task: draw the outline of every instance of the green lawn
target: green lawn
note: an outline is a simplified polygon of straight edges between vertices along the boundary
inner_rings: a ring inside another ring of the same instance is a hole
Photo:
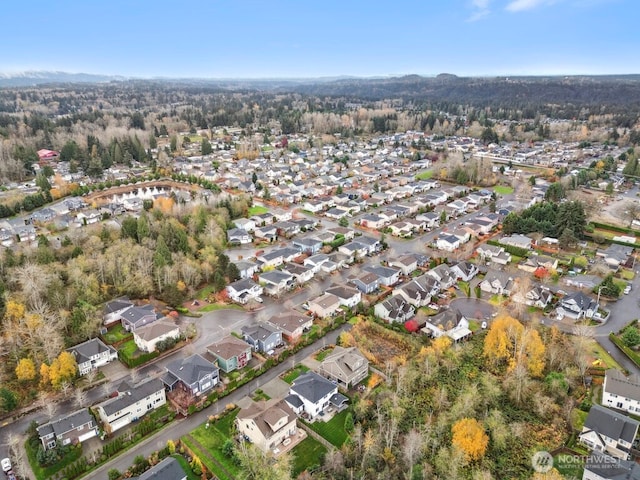
[[[122,344],[118,350],[124,355],[130,358],[134,357],[134,355],[138,349],[138,347],[133,339],[132,339]]]
[[[512,194],[514,191],[513,187],[500,185],[498,185],[493,188],[494,192],[498,194],[505,195]]]
[[[195,298],[199,300],[206,300],[209,295],[213,293],[214,293],[214,286],[212,285],[206,285],[195,293]]]
[[[344,428],[345,418],[351,409],[349,408],[337,414],[328,422],[324,422],[320,420],[317,420],[313,423],[306,425],[336,447],[340,448],[348,438],[348,435]]]
[[[430,179],[433,175],[433,171],[431,170],[426,170],[428,171],[424,171],[417,174],[416,177],[417,180],[426,180]]]
[[[224,455],[222,448],[227,439],[231,439],[234,421],[239,409],[237,409],[225,415],[218,421],[210,424],[208,429],[204,423],[189,434],[202,445],[212,457],[216,459],[233,476],[238,477],[240,473],[239,469],[230,458]],[[206,456],[201,455],[200,458],[206,466],[212,470],[221,479],[228,477],[206,458]],[[190,447],[195,447],[186,440]]]
[[[323,458],[327,451],[325,446],[309,436],[304,440],[291,450],[294,456],[293,467],[293,478],[297,478],[299,474],[305,470],[317,465],[321,465]]]
[[[244,309],[240,306],[235,304],[224,304],[226,303],[220,304],[215,303],[213,304],[209,304],[205,306],[198,310],[198,312],[209,312],[219,310],[231,309],[232,310],[242,310]]]
[[[320,362],[322,362],[328,355],[332,353],[334,349],[332,348],[326,348],[320,352],[316,355],[316,360]]]
[[[292,384],[295,379],[302,374],[309,371],[309,368],[305,366],[300,364],[295,366],[295,367],[284,374],[282,378],[287,384]]]
[[[622,268],[620,271],[620,276],[621,274],[622,279],[630,281],[634,279],[635,275],[633,271],[631,270],[626,269]]]
[[[263,206],[253,206],[248,209],[248,216],[250,217],[256,215],[263,214],[268,212],[267,208]]]
[[[457,282],[457,284],[461,291],[468,297],[470,296],[470,286],[469,282],[466,282],[461,280]]]
[[[193,473],[189,464],[185,458],[181,455],[179,454],[175,454],[171,456],[176,459],[180,464],[183,469],[187,475],[187,480],[200,480],[201,477],[197,476]]]
[[[597,341],[592,339],[589,342],[587,346],[588,350],[594,358],[602,361],[605,365],[607,369],[614,368],[619,370],[623,370],[621,366],[617,362]]]
[[[125,339],[133,335],[129,332],[127,332],[121,324],[117,324],[117,325],[109,329],[107,333],[102,336],[104,340],[107,344],[113,344],[117,342]]]
[[[263,400],[267,401],[271,399],[271,397],[262,390],[258,388],[253,394],[251,398],[256,402]]]
[[[495,306],[499,306],[503,304],[506,300],[504,296],[498,294],[494,294],[488,299],[489,303]]]
[[[575,407],[571,412],[571,424],[574,430],[581,431],[584,425],[588,412],[585,412]]]
[[[469,329],[473,332],[480,330],[481,326],[481,324],[476,320],[469,320]]]

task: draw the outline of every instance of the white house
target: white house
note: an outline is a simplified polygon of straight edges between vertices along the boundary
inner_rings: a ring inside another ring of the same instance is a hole
[[[134,341],[138,348],[140,350],[144,352],[154,352],[158,343],[170,339],[178,339],[180,336],[180,330],[178,326],[170,317],[166,317],[158,321],[136,329],[133,333]]]
[[[640,377],[634,374],[627,377],[621,372],[615,369],[609,369],[606,371],[602,394],[602,404],[605,406],[628,412],[636,415],[640,415]]]
[[[100,339],[94,338],[72,347],[68,350],[75,358],[78,366],[79,374],[84,375],[91,371],[109,363],[114,360],[117,360],[118,356],[116,349],[109,345],[104,344]]]
[[[591,408],[584,423],[583,429],[579,436],[579,441],[594,450],[608,454],[612,456],[623,460],[627,460],[631,458],[631,448],[637,435],[640,422],[631,418],[602,406],[595,404]]]
[[[235,421],[239,433],[243,435],[253,444],[262,451],[266,453],[276,449],[279,445],[288,446],[297,432],[297,418],[295,413],[284,400],[264,405],[252,402],[249,407],[240,409]]]
[[[297,378],[290,387],[288,396],[284,399],[294,412],[312,420],[331,405],[338,409],[343,408],[347,400],[347,398],[338,392],[338,385],[326,379],[314,372],[307,372]]]
[[[263,292],[263,288],[252,280],[248,278],[234,282],[226,287],[226,289],[230,299],[236,303],[245,304],[250,300],[259,297]]]

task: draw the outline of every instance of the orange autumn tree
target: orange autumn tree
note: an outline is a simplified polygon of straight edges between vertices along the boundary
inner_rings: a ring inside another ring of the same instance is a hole
[[[504,313],[495,319],[485,338],[483,350],[483,354],[486,360],[490,365],[495,367],[507,364],[508,371],[512,371],[519,365],[525,366],[529,374],[534,377],[542,376],[545,365],[545,346],[537,330],[526,328],[517,320]]]
[[[452,427],[452,441],[453,445],[462,451],[468,461],[474,461],[483,457],[488,446],[489,438],[480,422],[472,418],[462,418],[455,423]]]

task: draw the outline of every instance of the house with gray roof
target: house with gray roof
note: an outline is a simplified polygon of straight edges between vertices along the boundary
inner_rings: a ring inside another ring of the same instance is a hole
[[[348,388],[353,387],[366,378],[368,371],[369,362],[356,347],[349,347],[347,348],[336,346],[332,352],[326,356],[320,365],[319,369],[319,373],[329,379],[337,383],[339,387]]]
[[[640,426],[640,422],[622,414],[596,404],[591,407],[584,424],[582,431],[578,436],[579,441],[593,450],[606,453],[616,458],[624,460],[629,460],[631,456],[631,449],[638,432]]]
[[[259,280],[260,284],[264,289],[267,294],[276,297],[284,293],[294,286],[295,282],[293,275],[284,271],[274,270],[270,270],[259,275]]]
[[[106,432],[110,434],[120,429],[141,418],[147,413],[160,407],[166,403],[165,387],[162,381],[158,379],[148,379],[136,385],[132,385],[126,382],[122,382],[117,388],[117,396],[109,399],[101,403],[93,408],[100,419]]]
[[[93,338],[66,350],[74,356],[78,365],[79,375],[84,375],[98,368],[118,359],[118,354],[116,349],[109,345],[104,344],[99,338]]]
[[[85,408],[56,419],[37,427],[37,433],[44,449],[47,450],[55,447],[57,443],[61,445],[65,445],[81,443],[96,436],[99,428],[89,410]]]
[[[389,286],[393,286],[399,281],[401,272],[399,268],[394,268],[381,265],[370,265],[363,268],[366,271],[374,274],[378,276],[379,285]]]
[[[626,376],[620,371],[615,369],[608,369],[605,374],[605,378],[602,391],[602,404],[605,406],[637,415],[640,414],[640,376],[633,374]]]
[[[310,330],[313,325],[313,318],[307,315],[302,314],[292,310],[286,310],[273,315],[267,322],[268,324],[281,331],[284,339],[290,342],[294,342],[301,337],[303,333]]]
[[[398,322],[404,323],[415,315],[415,307],[402,296],[398,294],[387,297],[385,300],[376,304],[374,308],[374,314],[378,317],[391,323]]]
[[[588,318],[592,318],[597,311],[599,307],[597,300],[580,291],[566,295],[558,302],[557,311],[558,315],[562,317],[566,316],[573,319]]]
[[[584,464],[584,470],[582,480],[640,480],[640,465],[634,461],[621,460],[606,454],[594,450],[590,455],[586,456],[586,460]]]
[[[256,351],[268,354],[273,353],[274,350],[283,344],[282,331],[266,323],[260,323],[242,327],[241,330],[243,338]]]
[[[197,397],[208,392],[216,386],[219,382],[219,368],[199,354],[195,354],[189,357],[172,361],[166,367],[166,372],[161,378],[163,382],[169,390],[179,389],[192,397]]]
[[[288,396],[284,399],[295,413],[311,420],[327,409],[330,405],[337,409],[341,409],[345,407],[348,400],[345,396],[339,393],[337,383],[334,383],[314,372],[307,372],[296,379],[290,387]]]
[[[187,480],[187,475],[186,473],[178,461],[172,457],[167,457],[136,478],[139,480]]]
[[[450,308],[439,313],[433,316],[427,317],[425,325],[421,331],[433,338],[437,338],[446,335],[455,342],[462,340],[472,335],[467,318],[456,308]]]
[[[263,292],[263,287],[258,284],[249,278],[244,278],[228,285],[226,288],[227,293],[230,299],[236,303],[245,304],[250,300],[259,297]]]
[[[144,326],[154,322],[163,316],[156,314],[154,306],[151,304],[140,306],[134,306],[124,311],[120,314],[120,318],[123,328],[127,331],[134,331],[136,328]]]

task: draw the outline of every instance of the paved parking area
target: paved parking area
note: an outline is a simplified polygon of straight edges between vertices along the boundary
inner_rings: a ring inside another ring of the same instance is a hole
[[[289,385],[284,381],[278,377],[268,382],[263,386],[260,387],[267,395],[273,399],[283,399],[288,395],[289,391]]]

